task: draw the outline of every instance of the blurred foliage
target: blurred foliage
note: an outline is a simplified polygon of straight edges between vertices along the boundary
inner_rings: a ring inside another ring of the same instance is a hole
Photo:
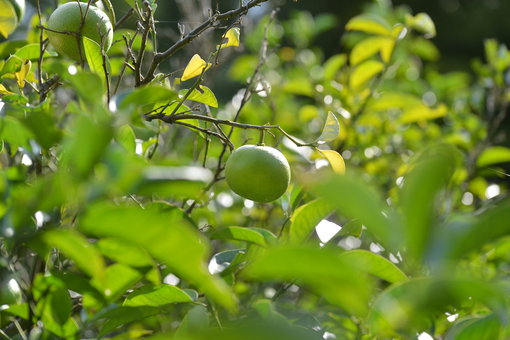
[[[504,167],[510,160],[510,149],[502,145],[506,137],[501,126],[508,112],[510,51],[496,39],[479,42],[485,49],[485,58],[474,63],[472,73],[444,72],[438,70],[439,51],[430,38],[438,34],[431,16],[378,0],[347,21],[338,54],[329,57],[314,43],[317,36],[331,30],[337,23],[335,16],[296,12],[281,22],[276,12],[264,14],[250,31],[233,18],[197,40],[169,59],[146,85],[139,86],[152,62],[153,52],[168,48],[152,26],[132,23],[159,14],[158,2],[124,1],[122,11],[133,9],[133,17],[115,31],[116,41],[108,54],[85,42],[87,64],[79,65],[58,56],[45,42],[37,12],[23,41],[0,41],[0,325],[2,337],[14,339],[411,339],[422,333],[446,339],[505,339],[509,338],[510,209],[508,176]],[[261,141],[281,149],[291,164],[293,180],[287,193],[275,202],[262,205],[236,196],[223,181],[223,168],[232,148]],[[237,85],[237,93],[227,100],[217,95],[227,81]],[[42,25],[52,8],[42,9]]]

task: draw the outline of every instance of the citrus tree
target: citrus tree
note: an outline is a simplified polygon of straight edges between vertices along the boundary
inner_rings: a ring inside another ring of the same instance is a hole
[[[181,2],[183,17],[191,7],[208,14],[191,27],[180,23],[171,33],[159,28],[166,14],[158,12],[158,1],[60,1],[57,7],[46,7],[37,0],[30,3],[33,17],[23,19],[24,1],[0,0],[0,137],[2,142],[0,156],[0,337],[7,339],[344,339],[508,339],[510,216],[506,163],[510,161],[503,122],[508,112],[510,52],[495,40],[484,41],[486,57],[473,63],[473,72],[441,72],[436,65],[441,55],[431,40],[437,32],[430,16],[376,0],[347,22],[338,44],[341,53],[327,57],[314,45],[319,35],[335,26],[334,15],[315,16],[299,11],[282,21],[270,0],[249,0],[230,8],[205,8]],[[165,35],[173,36],[173,42],[165,47]],[[252,14],[265,8],[263,17]]]

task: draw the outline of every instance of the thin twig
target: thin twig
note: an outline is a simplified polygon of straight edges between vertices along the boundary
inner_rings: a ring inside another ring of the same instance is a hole
[[[263,3],[269,0],[252,0],[245,5],[241,5],[239,8],[222,13],[213,15],[185,36],[180,39],[165,51],[154,54],[154,57],[148,71],[142,83],[143,85],[151,81],[154,77],[157,67],[164,61],[169,58],[175,53],[195,39],[207,30],[213,27],[216,23],[246,14],[250,9]]]

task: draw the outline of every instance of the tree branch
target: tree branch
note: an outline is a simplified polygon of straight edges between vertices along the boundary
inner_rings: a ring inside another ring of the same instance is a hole
[[[192,41],[205,31],[213,26],[218,22],[226,20],[246,14],[250,9],[263,3],[269,0],[252,0],[245,5],[240,6],[239,8],[222,13],[216,14],[212,16],[179,40],[166,50],[159,53],[155,53],[153,60],[145,77],[141,84],[146,84],[154,78],[155,71],[160,64],[186,45]]]

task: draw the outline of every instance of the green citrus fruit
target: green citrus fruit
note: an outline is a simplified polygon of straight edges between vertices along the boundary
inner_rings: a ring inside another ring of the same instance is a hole
[[[78,61],[82,60],[84,56],[83,47],[80,36],[89,38],[101,45],[106,52],[112,44],[113,36],[113,28],[109,17],[101,10],[94,6],[90,5],[87,12],[87,3],[68,2],[58,7],[51,15],[48,21],[47,27],[52,30],[60,32],[71,32],[75,34],[70,34],[53,32],[48,30],[47,33],[49,40],[52,45],[59,53]],[[84,18],[84,22],[82,27],[82,18]],[[80,46],[77,42],[80,41]]]
[[[244,198],[259,202],[269,202],[278,198],[284,194],[287,189],[290,182],[290,167],[285,157],[281,152],[274,148],[265,146],[245,145],[235,150],[229,158],[226,164],[225,171],[226,180],[230,188],[236,193]]]

